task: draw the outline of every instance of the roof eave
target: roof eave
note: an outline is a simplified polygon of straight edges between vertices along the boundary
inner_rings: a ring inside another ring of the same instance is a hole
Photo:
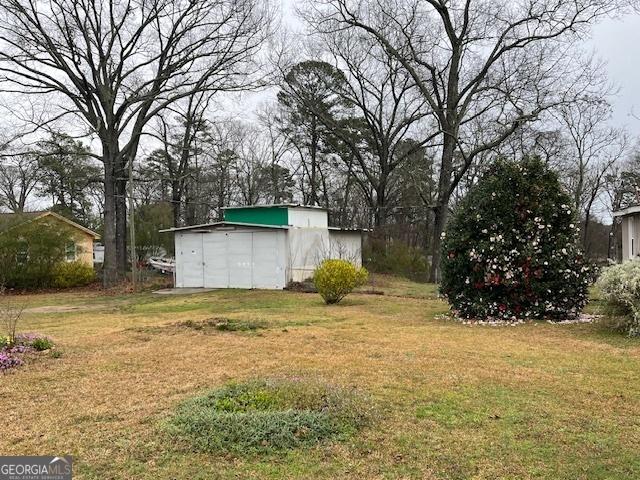
[[[640,213],[640,205],[636,206],[631,206],[621,210],[615,211],[612,214],[613,217],[622,217],[628,215],[639,213]]]
[[[275,229],[284,230],[288,230],[290,226],[284,225],[276,225],[258,224],[239,222],[233,222],[224,221],[220,222],[216,222],[212,223],[181,227],[175,227],[167,229],[159,230],[159,233],[166,233],[192,230],[201,229],[213,228],[223,226],[234,226],[252,228]]]
[[[290,203],[283,203],[279,204],[272,204],[256,205],[234,206],[222,207],[222,210],[236,210],[256,208],[300,208],[317,210],[326,211],[327,209],[323,207],[319,206],[309,205]]]

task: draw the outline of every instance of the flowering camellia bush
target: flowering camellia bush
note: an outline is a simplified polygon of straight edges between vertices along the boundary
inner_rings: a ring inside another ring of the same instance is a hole
[[[623,327],[627,330],[630,336],[640,336],[640,261],[635,260],[625,262],[621,264],[608,267],[602,273],[598,281],[597,285],[605,301],[617,312],[625,319]]]
[[[331,259],[323,261],[316,269],[313,278],[314,284],[317,290],[327,304],[336,304],[357,287],[365,284],[368,279],[368,271],[363,267],[357,267],[348,261],[339,259]]]
[[[590,269],[577,245],[578,229],[570,198],[563,190],[555,173],[538,159],[527,159],[520,162],[500,160],[496,162],[458,205],[444,233],[441,290],[458,315],[465,318],[515,320],[531,318],[565,319],[577,316],[586,304],[591,280]]]

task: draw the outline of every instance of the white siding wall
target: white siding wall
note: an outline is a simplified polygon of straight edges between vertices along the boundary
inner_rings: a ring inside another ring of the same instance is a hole
[[[331,258],[338,258],[350,261],[351,262],[358,266],[362,266],[362,236],[360,232],[354,232],[331,230],[329,231]]]
[[[323,260],[331,258],[341,258],[352,262],[358,266],[362,266],[362,240],[360,232],[353,232],[331,231],[327,229],[313,228],[292,228],[287,231],[289,256],[288,261],[288,272],[287,276],[289,281],[300,282],[312,277],[314,270]]]
[[[321,228],[325,229],[328,228],[328,220],[327,211],[323,210],[306,208],[288,208],[288,223],[293,226],[305,228]]]
[[[633,214],[622,217],[622,256],[623,260],[633,259],[637,257],[640,253],[640,214]]]
[[[180,288],[193,287],[203,287],[203,265],[202,233],[186,232],[177,232],[174,237],[175,245],[176,266],[175,277],[175,285]]]
[[[323,260],[330,257],[330,248],[329,231],[326,229],[314,228],[292,228],[287,231],[288,239],[288,280],[299,282],[311,277],[317,265]]]

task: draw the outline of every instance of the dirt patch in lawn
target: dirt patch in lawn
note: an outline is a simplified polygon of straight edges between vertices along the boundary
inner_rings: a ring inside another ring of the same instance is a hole
[[[195,331],[207,334],[222,332],[251,332],[268,328],[269,326],[267,322],[260,320],[247,320],[231,319],[224,317],[216,317],[199,321],[190,320],[158,326],[143,326],[126,329],[137,333],[156,334],[175,334],[182,333],[186,331]]]
[[[107,305],[103,304],[95,304],[93,305],[55,305],[35,307],[25,309],[23,313],[39,313],[43,314],[56,313],[64,313],[79,312],[101,310],[99,309],[107,308]]]

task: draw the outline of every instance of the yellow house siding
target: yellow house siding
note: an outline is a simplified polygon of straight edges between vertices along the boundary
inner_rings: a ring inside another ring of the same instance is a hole
[[[54,216],[49,215],[36,220],[38,221],[45,222],[51,225],[57,225],[62,229],[66,229],[69,233],[76,247],[76,260],[84,263],[93,267],[93,252],[94,236]]]
[[[73,238],[76,245],[76,260],[84,263],[88,265],[93,266],[93,246],[94,240],[92,236],[83,232],[79,232],[78,234],[74,234]]]

